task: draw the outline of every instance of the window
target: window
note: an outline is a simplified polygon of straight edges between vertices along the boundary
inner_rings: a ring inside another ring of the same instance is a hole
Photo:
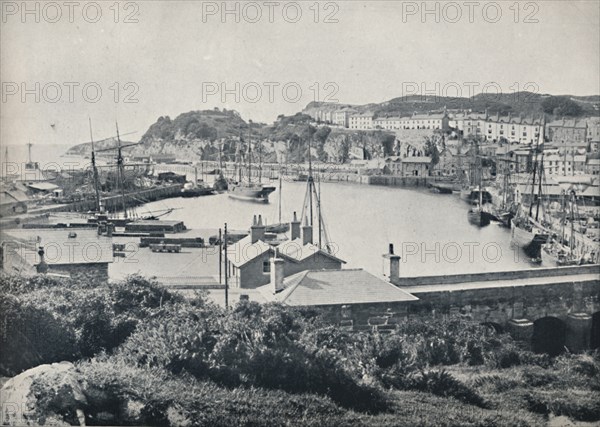
[[[270,261],[268,260],[263,262],[263,273],[270,273],[271,270],[270,265]]]

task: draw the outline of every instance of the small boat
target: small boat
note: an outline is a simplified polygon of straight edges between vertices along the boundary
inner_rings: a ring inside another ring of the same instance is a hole
[[[490,213],[485,211],[479,206],[476,206],[468,210],[467,216],[468,214],[468,219],[471,224],[476,225],[481,227],[489,225],[492,218],[493,218]]]
[[[214,191],[221,192],[227,191],[229,185],[227,180],[221,173],[218,178],[214,180],[213,187]]]
[[[474,187],[469,187],[464,189],[460,191],[460,198],[465,201],[471,204],[475,202],[481,198],[483,204],[492,203],[492,197],[491,193],[484,188],[480,190],[478,185]]]
[[[181,191],[181,197],[187,198],[205,196],[214,194],[213,188],[208,187],[200,185],[195,185],[192,183],[186,183]]]
[[[542,245],[541,250],[541,255],[542,263],[549,267],[581,265],[581,257],[575,254],[567,247],[554,242]]]

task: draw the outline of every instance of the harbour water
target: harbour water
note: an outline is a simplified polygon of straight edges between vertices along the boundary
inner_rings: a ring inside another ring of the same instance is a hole
[[[362,268],[379,276],[382,272],[382,253],[387,252],[389,242],[395,244],[395,253],[401,256],[401,276],[425,276],[430,275],[500,271],[531,268],[532,264],[525,254],[510,245],[510,231],[494,223],[482,228],[471,225],[467,219],[468,206],[455,195],[441,195],[425,190],[408,189],[337,183],[321,183],[322,211],[330,240],[337,249],[336,255],[348,262],[344,268]],[[183,220],[189,229],[217,229],[227,222],[230,229],[241,230],[249,228],[253,215],[262,215],[268,224],[278,222],[278,190],[270,196],[270,204],[259,204],[234,200],[224,194],[190,199],[180,198],[151,203],[138,208],[140,215],[146,210],[152,211],[167,208],[176,208],[167,219],[172,220]],[[301,212],[304,198],[306,184],[301,182],[286,182],[283,189],[282,208],[282,221],[290,221],[293,211]],[[143,273],[143,262],[137,266]]]

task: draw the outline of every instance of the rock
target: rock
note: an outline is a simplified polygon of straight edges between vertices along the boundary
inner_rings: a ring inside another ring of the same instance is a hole
[[[6,382],[0,391],[0,405],[2,412],[0,419],[0,424],[7,425],[69,425],[74,424],[85,425],[85,417],[82,409],[87,403],[82,387],[72,363],[68,362],[45,364],[28,370],[12,378]],[[40,393],[38,388],[43,385],[45,392]],[[67,419],[57,414],[68,414]]]

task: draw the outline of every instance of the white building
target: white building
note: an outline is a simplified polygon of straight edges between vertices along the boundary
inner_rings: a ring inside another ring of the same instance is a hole
[[[349,129],[368,130],[373,129],[373,115],[370,113],[366,113],[364,114],[355,114],[349,116]]]

